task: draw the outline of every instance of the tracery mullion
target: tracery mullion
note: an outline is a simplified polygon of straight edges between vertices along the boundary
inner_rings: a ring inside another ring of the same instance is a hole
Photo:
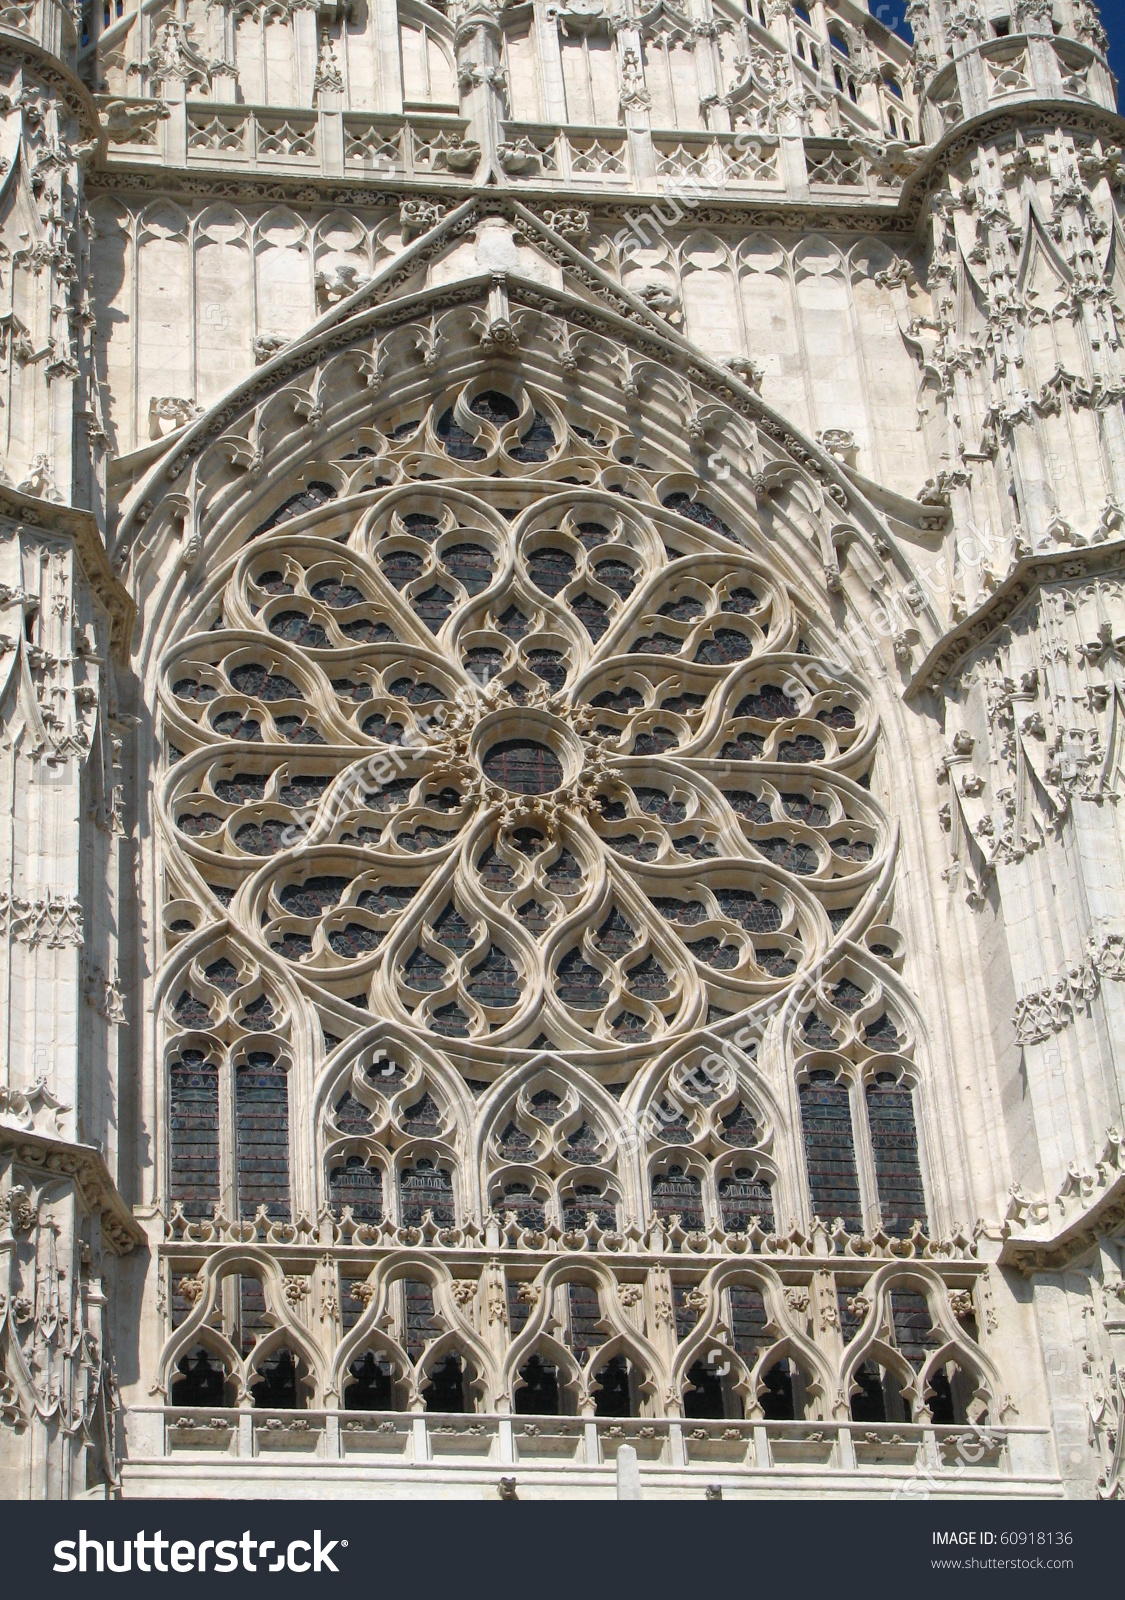
[[[237,1145],[237,1114],[233,1063],[228,1048],[221,1052],[219,1071],[219,1128],[221,1195],[223,1210],[228,1217],[235,1219],[239,1217],[239,1192]]]
[[[848,1074],[848,1084],[856,1165],[858,1172],[865,1230],[874,1233],[880,1226],[881,1212],[878,1182],[868,1120],[866,1099],[862,1072],[853,1068]]]

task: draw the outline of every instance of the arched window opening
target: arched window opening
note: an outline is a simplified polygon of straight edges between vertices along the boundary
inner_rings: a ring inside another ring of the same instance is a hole
[[[906,1420],[902,1414],[901,1397],[885,1370],[869,1361],[864,1363],[853,1373],[850,1409],[852,1421],[876,1423],[892,1420]],[[888,1408],[888,1397],[892,1403]]]
[[[228,1397],[228,1374],[219,1359],[203,1345],[197,1345],[178,1359],[176,1368],[178,1375],[171,1384],[171,1403],[176,1406],[224,1406]]]
[[[889,73],[883,75],[883,82],[887,89],[901,101],[903,98],[903,90],[895,77]]]
[[[253,1050],[235,1072],[236,1125],[239,1211],[242,1218],[250,1221],[263,1205],[271,1218],[289,1221],[290,1211],[288,1078],[283,1064],[270,1052]]]
[[[426,1412],[451,1413],[465,1413],[473,1408],[466,1402],[465,1385],[465,1369],[460,1356],[451,1352],[429,1372],[430,1382],[424,1393]]]
[[[815,45],[810,45],[810,58],[812,66],[815,70],[819,70],[820,62],[819,53]]]
[[[517,1225],[525,1230],[542,1231],[546,1225],[546,1212],[543,1202],[533,1196],[530,1186],[525,1181],[515,1181],[504,1185],[502,1193],[496,1202],[496,1208],[500,1215],[502,1222],[507,1223],[509,1213],[514,1214]]]
[[[741,1165],[734,1168],[718,1181],[717,1192],[724,1231],[731,1233],[748,1231],[756,1220],[764,1232],[771,1233],[775,1230],[773,1199],[770,1184],[757,1168]]]
[[[931,1419],[936,1424],[953,1424],[958,1420],[955,1414],[955,1407],[951,1382],[947,1370],[939,1370],[932,1375],[926,1397],[931,1413]]]
[[[355,1221],[369,1223],[381,1221],[383,1216],[383,1194],[382,1175],[378,1168],[370,1165],[364,1156],[353,1154],[347,1156],[342,1164],[333,1167],[329,1175],[329,1199],[335,1207],[349,1206]]]
[[[432,1213],[434,1223],[440,1227],[453,1227],[456,1221],[452,1177],[448,1169],[425,1157],[421,1157],[401,1171],[399,1184],[400,1192],[401,1220],[405,1226],[419,1226],[424,1220],[427,1212]]]
[[[927,1211],[920,1166],[912,1090],[892,1073],[880,1073],[866,1087],[866,1108],[879,1195],[882,1226],[888,1234],[898,1237],[909,1237],[915,1222],[927,1225]]]
[[[797,51],[800,59],[806,60],[806,49],[803,34],[797,33]]]
[[[830,44],[844,56],[848,57],[850,52],[846,42],[838,33],[830,32],[829,37]]]
[[[844,82],[843,75],[839,66],[833,65],[833,75],[836,88],[842,93],[844,90]]]
[[[895,116],[893,112],[888,112],[888,119],[889,129],[892,137],[897,137],[898,133]]]
[[[930,1375],[924,1398],[934,1424],[963,1426],[969,1423],[978,1386],[971,1375],[955,1362],[949,1362]]]
[[[638,1414],[634,1399],[633,1366],[623,1354],[613,1357],[595,1373],[594,1380],[598,1387],[595,1397],[595,1415],[603,1417],[629,1417]]]
[[[686,1232],[701,1231],[706,1227],[700,1179],[685,1171],[682,1165],[673,1162],[664,1172],[655,1174],[652,1181],[652,1204],[657,1218],[669,1225],[676,1217]]]
[[[830,1071],[822,1069],[811,1072],[799,1092],[809,1187],[814,1215],[829,1221],[841,1216],[848,1232],[862,1232],[863,1220],[848,1085]]]
[[[848,92],[850,100],[854,103],[858,103],[858,97],[856,84],[854,79],[848,78]]]
[[[683,1395],[684,1415],[689,1418],[708,1419],[721,1419],[727,1415],[723,1381],[718,1367],[714,1362],[698,1361],[689,1369]]]
[[[761,1375],[760,1382],[765,1385],[764,1392],[759,1392],[758,1401],[766,1420],[793,1420],[797,1415],[795,1391],[796,1387],[797,1369],[788,1359],[781,1359]]]
[[[592,1183],[579,1183],[563,1191],[563,1227],[568,1230],[581,1230],[587,1227],[592,1216],[598,1228],[608,1232],[616,1231],[618,1224],[618,1214],[613,1195],[602,1186]]]
[[[350,1364],[348,1370],[351,1380],[344,1389],[344,1408],[350,1410],[385,1411],[394,1409],[393,1394],[394,1371],[386,1357],[369,1350]]]
[[[768,1317],[761,1290],[749,1285],[735,1285],[729,1290],[730,1322],[735,1350],[750,1370],[756,1366],[762,1354],[774,1341],[775,1335],[767,1329]],[[770,1366],[758,1379],[766,1388],[757,1395],[757,1404],[766,1419],[789,1420],[802,1414],[804,1406],[803,1383],[795,1366],[785,1357]]]
[[[179,1202],[187,1217],[211,1217],[220,1200],[219,1073],[218,1063],[200,1050],[183,1050],[170,1064],[169,1075],[171,1171],[169,1189],[171,1200]]]
[[[561,1410],[561,1398],[558,1369],[555,1364],[538,1355],[533,1355],[519,1370],[520,1386],[516,1387],[514,1398],[515,1413],[519,1415],[559,1415]]]
[[[257,1370],[256,1380],[251,1383],[252,1404],[258,1409],[302,1409],[306,1406],[301,1383],[302,1365],[288,1348],[283,1346],[261,1362]]]

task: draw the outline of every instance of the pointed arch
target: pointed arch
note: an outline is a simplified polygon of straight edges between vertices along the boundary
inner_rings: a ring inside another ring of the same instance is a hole
[[[328,1362],[317,1340],[295,1319],[286,1301],[284,1273],[276,1258],[263,1252],[227,1244],[205,1257],[196,1279],[198,1294],[192,1311],[166,1341],[158,1359],[159,1388],[169,1396],[177,1361],[198,1343],[211,1344],[215,1352],[231,1362],[231,1373],[239,1389],[238,1404],[249,1391],[251,1373],[256,1370],[255,1353],[270,1354],[284,1345],[290,1345],[305,1363],[313,1407],[322,1403]],[[267,1314],[275,1326],[242,1358],[224,1335],[208,1325],[219,1308],[219,1298],[224,1280],[246,1274],[262,1283]]]

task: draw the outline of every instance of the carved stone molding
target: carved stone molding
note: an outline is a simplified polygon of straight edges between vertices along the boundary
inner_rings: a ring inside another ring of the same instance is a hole
[[[64,892],[49,892],[28,898],[0,893],[0,931],[6,931],[17,942],[35,946],[41,944],[50,949],[83,946],[83,908],[77,896]]]

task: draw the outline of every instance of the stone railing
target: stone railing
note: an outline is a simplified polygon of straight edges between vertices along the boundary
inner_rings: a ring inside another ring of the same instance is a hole
[[[703,189],[731,186],[776,191],[783,187],[778,140],[768,135],[739,136],[726,134],[685,134],[656,134],[652,135],[657,177],[664,187],[674,187],[677,182],[696,184]]]
[[[791,1474],[838,1483],[838,1492],[859,1492],[866,1479],[897,1480],[903,1492],[1008,1495],[1058,1492],[1048,1429],[1030,1427],[978,1428],[927,1424],[634,1419],[470,1413],[462,1414],[313,1410],[297,1412],[234,1408],[139,1407],[130,1411],[130,1461],[125,1470],[141,1486],[163,1457],[171,1474],[188,1468],[207,1478],[223,1471],[224,1461],[266,1457],[282,1472],[287,1458],[295,1474],[364,1467],[392,1475],[395,1469],[435,1463],[472,1481],[492,1475],[494,1492],[510,1495],[522,1481],[545,1488],[563,1470],[572,1485],[574,1471],[611,1485],[618,1450],[627,1445],[635,1449],[642,1476],[655,1494],[680,1486],[700,1494],[722,1473],[731,1489]],[[515,1481],[502,1479],[506,1469],[519,1468]]]
[[[285,172],[306,176],[348,177],[363,180],[471,179],[480,161],[480,147],[467,136],[467,125],[463,118],[438,114],[406,118],[297,109],[288,110],[197,100],[170,106],[144,101],[114,103],[107,111],[109,161],[176,166],[205,166],[248,173]]]
[[[928,86],[922,100],[922,131],[927,142],[938,142],[950,128],[966,118],[1021,99],[1056,100],[1074,99],[1094,103],[1111,112],[1116,109],[1113,79],[1105,59],[1092,48],[1076,40],[1029,35],[1014,35],[971,46],[938,72]]]
[[[612,191],[676,199],[687,205],[757,194],[788,199],[893,204],[914,156],[903,165],[903,146],[842,139],[804,140],[804,172],[799,139],[784,162],[779,138],[766,133],[668,132],[507,122],[502,125],[494,160],[508,183],[578,195]],[[405,118],[364,113],[268,108],[198,100],[168,106],[152,100],[103,101],[110,161],[355,179],[361,182],[474,181],[484,156],[465,119],[440,113]]]
[[[594,1252],[616,1255],[673,1254],[694,1257],[765,1255],[769,1257],[865,1260],[972,1260],[977,1255],[976,1239],[961,1227],[943,1239],[930,1238],[917,1223],[908,1236],[848,1232],[840,1218],[830,1224],[817,1217],[807,1231],[798,1225],[781,1235],[764,1228],[756,1217],[744,1231],[684,1228],[680,1215],[658,1216],[645,1230],[630,1224],[619,1231],[603,1229],[592,1211],[583,1227],[563,1229],[552,1223],[542,1230],[521,1227],[514,1212],[488,1214],[482,1225],[441,1226],[427,1210],[417,1224],[357,1221],[350,1207],[323,1209],[315,1220],[303,1212],[294,1222],[272,1218],[263,1206],[253,1219],[230,1219],[219,1207],[211,1218],[187,1218],[177,1202],[164,1225],[166,1244],[189,1247],[254,1244],[302,1249],[349,1246],[360,1249],[433,1248],[437,1250],[517,1249],[532,1254]]]
[[[77,40],[72,7],[57,0],[21,0],[0,6],[0,29],[23,35],[53,54],[73,68],[76,60]]]

